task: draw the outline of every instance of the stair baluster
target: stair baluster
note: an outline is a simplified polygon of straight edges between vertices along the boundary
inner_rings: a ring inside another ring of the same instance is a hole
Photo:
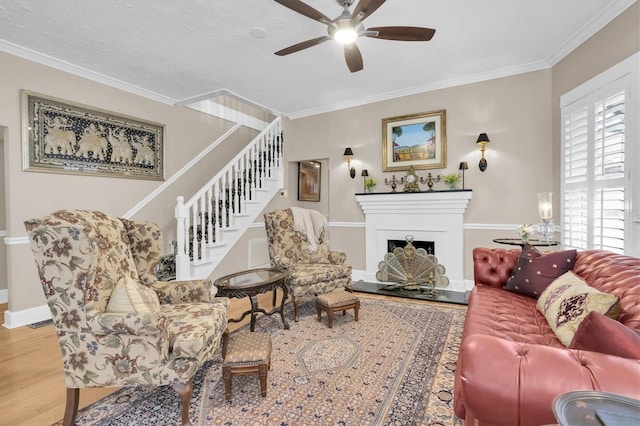
[[[175,261],[176,275],[178,279],[190,279],[207,277],[235,242],[262,210],[271,197],[284,185],[282,165],[283,145],[281,118],[277,118],[259,135],[236,155],[236,157],[219,172],[186,203],[183,197],[178,197],[176,208],[177,239]]]

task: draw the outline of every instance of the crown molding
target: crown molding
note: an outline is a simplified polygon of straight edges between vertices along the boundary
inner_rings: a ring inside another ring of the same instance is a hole
[[[550,56],[546,60],[550,67],[555,65],[595,34],[638,0],[618,0],[609,6],[603,9],[600,14],[581,28],[566,42],[562,45]]]
[[[176,100],[122,81],[104,75],[70,63],[35,51],[4,40],[0,40],[0,51],[66,72],[99,83],[130,93],[144,97],[164,104],[173,105],[177,102]]]
[[[504,68],[453,79],[443,80],[441,81],[383,93],[372,96],[355,99],[343,102],[285,114],[286,117],[292,120],[340,110],[413,95],[485,81],[551,68],[546,62],[535,62],[517,66]]]

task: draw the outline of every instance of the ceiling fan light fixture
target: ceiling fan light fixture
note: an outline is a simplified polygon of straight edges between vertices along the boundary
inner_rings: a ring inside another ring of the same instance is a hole
[[[358,33],[354,29],[350,28],[342,28],[337,31],[333,34],[333,38],[337,41],[342,44],[348,44],[353,42],[358,38]]]

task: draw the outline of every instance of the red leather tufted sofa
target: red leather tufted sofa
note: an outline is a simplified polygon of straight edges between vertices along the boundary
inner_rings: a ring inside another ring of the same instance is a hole
[[[567,349],[555,336],[544,317],[536,308],[536,300],[503,289],[521,250],[476,248],[473,252],[475,286],[470,295],[456,373],[454,392],[454,409],[457,416],[466,420],[464,425],[539,425],[556,423],[552,410],[552,403],[555,397],[566,392],[578,390],[601,390],[640,399],[640,353],[637,360],[600,353]],[[574,272],[596,289],[617,295],[621,301],[620,322],[631,328],[640,329],[640,259],[599,250],[578,251]]]

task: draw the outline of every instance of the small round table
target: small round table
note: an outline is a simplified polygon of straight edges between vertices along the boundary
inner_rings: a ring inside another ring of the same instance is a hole
[[[240,272],[224,276],[215,280],[213,284],[217,287],[219,296],[234,298],[239,298],[250,297],[251,307],[246,313],[245,311],[239,319],[232,318],[227,321],[232,322],[241,322],[247,315],[251,315],[250,331],[254,333],[256,318],[258,313],[270,316],[275,313],[280,313],[284,328],[289,330],[289,326],[284,315],[284,305],[288,295],[288,289],[286,283],[288,272],[283,272],[270,268],[259,268]],[[281,305],[268,312],[258,306],[258,302],[257,295],[271,291],[275,292],[278,288],[282,288],[283,294]]]
[[[581,425],[608,426],[623,426],[640,424],[640,401],[617,394],[597,391],[574,391],[557,396],[554,401],[552,408],[557,421],[563,426]]]
[[[550,240],[550,241],[543,240],[531,239],[525,242],[518,238],[498,238],[491,240],[494,242],[499,244],[512,245],[517,245],[522,247],[526,244],[533,246],[555,246],[561,243],[558,241],[554,241]]]

